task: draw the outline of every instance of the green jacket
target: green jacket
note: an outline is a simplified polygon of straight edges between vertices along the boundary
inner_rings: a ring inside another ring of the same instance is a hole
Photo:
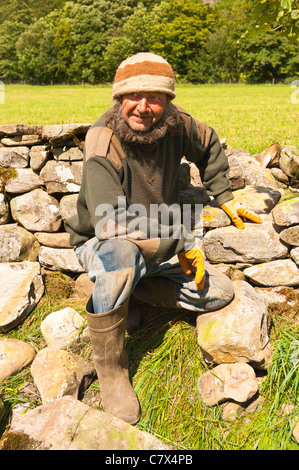
[[[179,203],[179,173],[182,156],[190,162],[194,162],[199,169],[201,178],[209,196],[213,196],[219,205],[233,198],[230,188],[230,184],[226,176],[229,170],[228,162],[215,131],[211,128],[193,118],[181,108],[177,107],[183,119],[181,125],[153,146],[129,145],[122,143],[115,133],[105,125],[105,114],[89,129],[85,142],[83,176],[77,206],[77,214],[65,221],[65,228],[70,234],[71,245],[78,246],[96,235],[99,239],[115,238],[120,235],[138,245],[145,258],[158,262],[166,261],[179,252],[186,251],[187,243],[183,226],[173,214],[169,213],[169,219],[165,221],[161,215],[151,209],[159,207],[177,207]],[[189,247],[194,246],[194,238],[188,238]],[[143,209],[135,213],[135,209]]]

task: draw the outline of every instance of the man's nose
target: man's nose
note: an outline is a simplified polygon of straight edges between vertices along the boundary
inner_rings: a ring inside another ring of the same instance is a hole
[[[142,97],[139,101],[138,103],[138,107],[139,111],[143,113],[147,111],[148,109],[148,101],[146,97]]]

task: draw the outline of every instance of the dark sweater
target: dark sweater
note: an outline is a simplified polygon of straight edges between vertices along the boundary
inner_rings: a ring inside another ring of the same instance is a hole
[[[183,119],[180,125],[156,144],[152,146],[123,144],[116,135],[105,126],[105,114],[91,127],[86,136],[83,176],[77,206],[77,214],[66,221],[65,228],[70,234],[71,245],[76,246],[95,236],[101,239],[113,238],[122,236],[137,244],[145,257],[157,262],[165,261],[178,252],[186,251],[186,247],[194,245],[194,239],[189,240],[188,246],[185,241],[183,226],[178,224],[178,219],[170,214],[169,222],[153,215],[152,208],[164,204],[175,207],[179,204],[179,173],[182,156],[196,164],[199,169],[202,181],[208,194],[216,199],[219,205],[233,198],[230,188],[230,184],[226,176],[229,170],[228,162],[215,131],[206,125],[195,120],[187,113],[178,107]],[[143,209],[138,213],[132,213],[136,208]],[[143,206],[131,206],[136,203]],[[108,214],[104,209],[109,209]]]

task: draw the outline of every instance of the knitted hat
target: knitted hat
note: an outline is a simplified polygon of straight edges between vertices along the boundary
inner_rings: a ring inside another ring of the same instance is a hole
[[[114,80],[112,98],[116,99],[125,94],[135,93],[140,91],[145,92],[157,92],[169,94],[172,100],[176,96],[174,90],[175,86],[174,81],[174,74],[172,68],[168,62],[160,56],[152,53],[138,53],[123,61],[117,69]]]

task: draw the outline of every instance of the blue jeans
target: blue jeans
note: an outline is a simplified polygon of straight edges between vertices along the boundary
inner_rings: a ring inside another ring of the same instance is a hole
[[[95,314],[107,312],[121,305],[129,298],[140,279],[144,276],[164,276],[177,283],[177,299],[181,307],[196,312],[201,313],[222,308],[232,300],[234,295],[233,285],[229,278],[216,270],[209,263],[205,262],[205,286],[199,292],[196,288],[193,274],[189,275],[185,274],[176,256],[169,260],[160,264],[146,261],[138,247],[133,243],[127,240],[121,239],[106,240],[102,241],[95,237],[75,249],[79,261],[88,274],[90,279],[94,283],[92,299]]]

